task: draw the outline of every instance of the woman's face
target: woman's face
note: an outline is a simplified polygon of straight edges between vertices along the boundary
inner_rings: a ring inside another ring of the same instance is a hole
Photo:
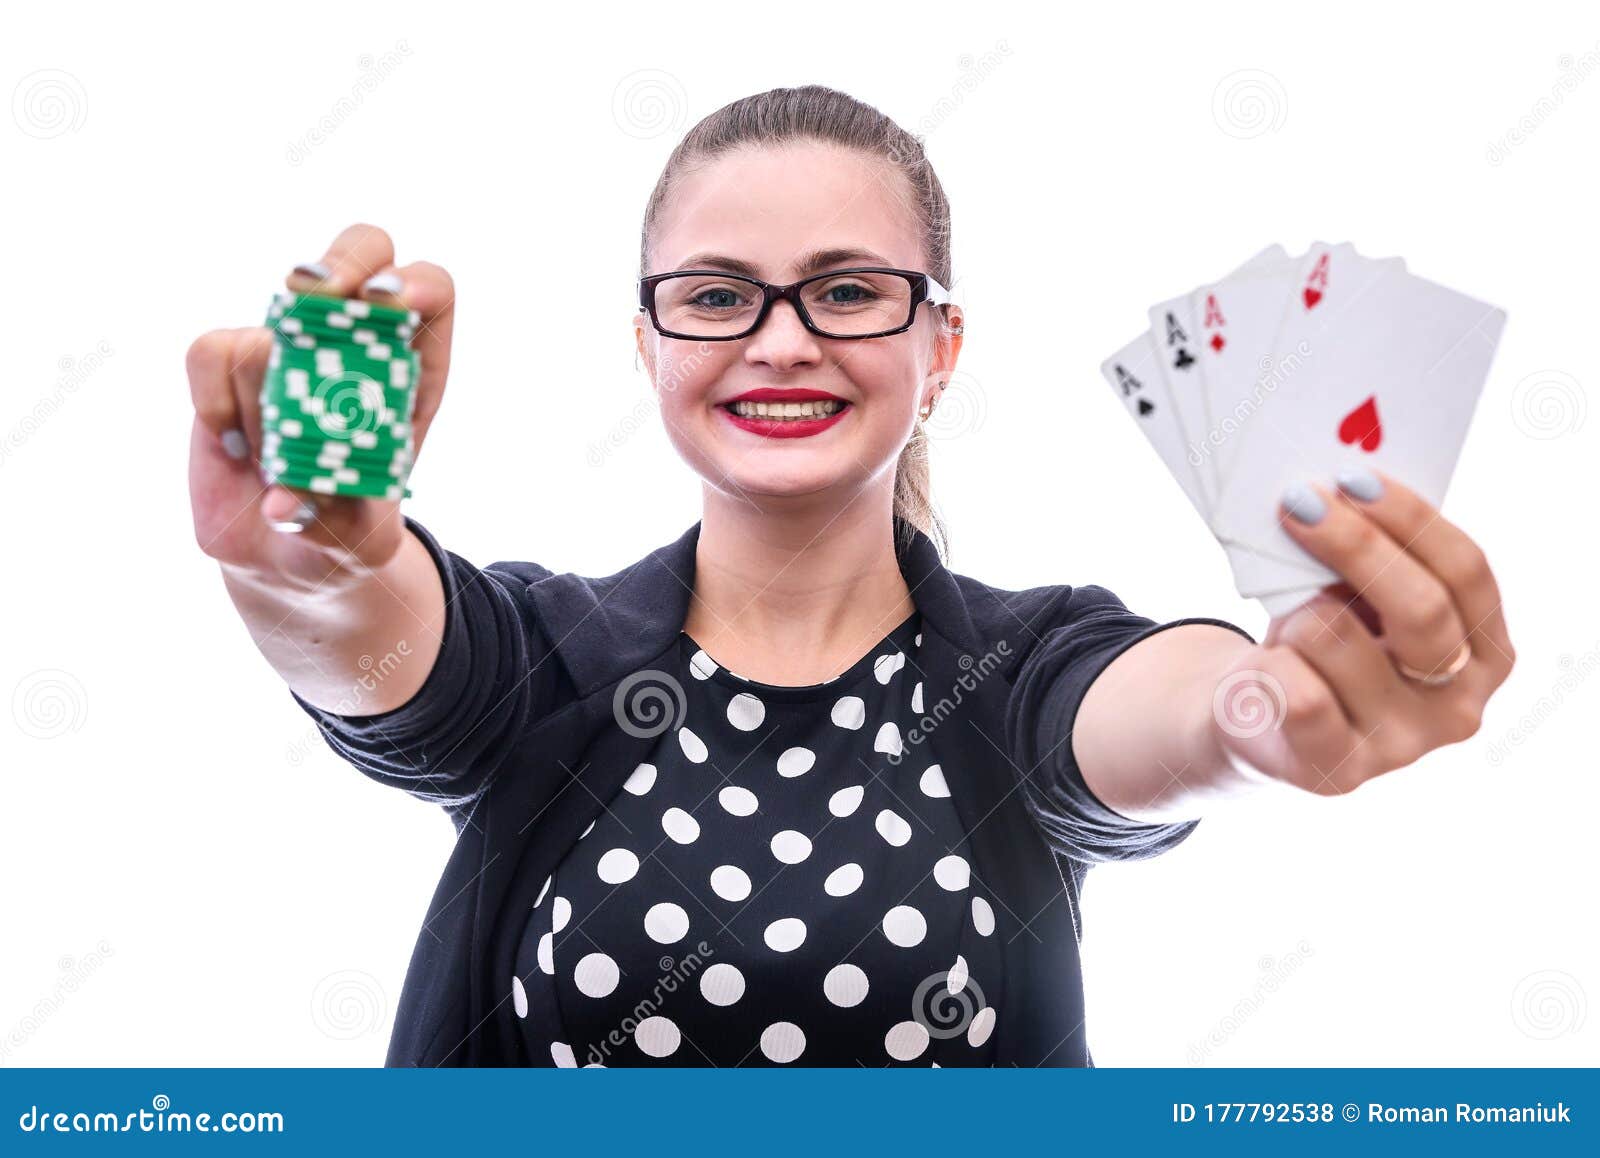
[[[788,302],[776,302],[758,331],[739,340],[702,342],[661,337],[642,312],[635,317],[638,346],[648,362],[669,437],[681,456],[714,488],[736,497],[812,495],[832,491],[847,503],[873,482],[891,486],[895,461],[912,432],[919,408],[934,399],[953,368],[962,338],[943,332],[939,310],[920,304],[914,326],[902,333],[862,340],[824,338],[807,331]],[[723,267],[717,258],[746,262],[753,276],[781,285],[834,268],[881,266],[927,272],[907,182],[890,164],[852,150],[807,143],[735,151],[684,177],[672,194],[651,240],[649,273]],[[761,388],[813,391],[844,403],[836,417],[789,426],[738,415],[731,402]],[[821,266],[808,264],[814,253],[835,250]],[[952,326],[961,320],[954,306],[947,311]]]

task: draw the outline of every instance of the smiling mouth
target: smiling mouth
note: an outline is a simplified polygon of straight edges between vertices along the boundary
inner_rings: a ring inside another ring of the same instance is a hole
[[[851,404],[840,400],[810,400],[802,402],[764,402],[740,401],[724,404],[724,408],[742,418],[772,421],[797,421],[814,420],[835,416]]]

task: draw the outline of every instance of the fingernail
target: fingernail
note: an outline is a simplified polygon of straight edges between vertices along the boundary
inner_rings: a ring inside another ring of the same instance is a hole
[[[372,276],[362,283],[362,292],[367,293],[382,293],[399,297],[404,287],[402,279],[395,273],[386,271]]]
[[[1369,502],[1374,501],[1382,496],[1384,489],[1381,480],[1372,472],[1363,468],[1349,468],[1340,471],[1336,477],[1338,485],[1342,491],[1359,500]]]
[[[245,436],[241,430],[233,428],[225,431],[221,437],[221,444],[226,454],[232,459],[241,460],[245,458],[248,453],[248,444]]]
[[[1316,492],[1305,486],[1296,484],[1286,490],[1281,498],[1282,506],[1291,516],[1302,523],[1313,525],[1320,522],[1327,512],[1326,504]]]
[[[319,261],[316,262],[302,263],[295,266],[292,272],[313,278],[319,281],[325,280],[330,276],[331,272],[327,266]]]
[[[269,524],[274,530],[285,533],[298,533],[304,531],[315,518],[315,509],[306,500],[301,500],[298,506],[283,519],[273,521]]]

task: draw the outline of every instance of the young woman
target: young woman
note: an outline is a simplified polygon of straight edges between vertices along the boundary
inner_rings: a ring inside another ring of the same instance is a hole
[[[1491,571],[1473,541],[1397,480],[1359,474],[1283,496],[1285,522],[1298,542],[1348,580],[1271,626],[1262,644],[1220,619],[1148,620],[1096,585],[1005,591],[946,569],[930,496],[923,427],[957,363],[965,324],[943,288],[952,283],[948,202],[918,142],[875,110],[829,88],[762,92],[712,113],[673,152],[645,212],[635,335],[674,446],[702,482],[702,519],[618,574],[590,578],[520,561],[474,567],[389,503],[259,488],[257,391],[271,339],[260,327],[207,333],[188,352],[195,407],[191,475],[196,530],[260,648],[335,749],[372,777],[443,806],[459,832],[409,969],[388,1057],[389,1065],[1087,1065],[1076,904],[1081,871],[1095,861],[1152,856],[1186,838],[1208,806],[1268,780],[1335,795],[1471,734],[1514,657]],[[355,225],[286,279],[289,289],[404,303],[422,312],[418,443],[437,412],[449,366],[454,296],[449,275],[431,263],[397,267],[388,235]],[[1219,687],[1281,687],[1281,713],[1250,729],[1213,710]],[[352,706],[349,691],[381,655],[405,657]]]

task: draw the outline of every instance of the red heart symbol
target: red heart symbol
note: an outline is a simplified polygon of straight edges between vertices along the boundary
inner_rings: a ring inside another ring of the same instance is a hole
[[[1309,309],[1313,308],[1319,303],[1323,296],[1322,291],[1318,289],[1309,287],[1304,290],[1303,295],[1306,308]]]
[[[1344,417],[1338,428],[1338,436],[1341,442],[1348,445],[1359,441],[1361,448],[1368,452],[1376,451],[1382,441],[1382,425],[1378,414],[1375,396],[1369,396],[1366,400]]]

